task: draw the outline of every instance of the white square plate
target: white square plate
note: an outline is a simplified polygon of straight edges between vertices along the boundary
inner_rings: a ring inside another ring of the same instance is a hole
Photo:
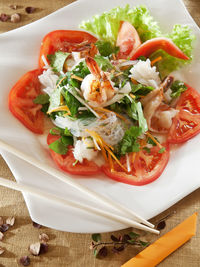
[[[192,29],[197,38],[194,53],[194,59],[191,65],[181,71],[185,82],[200,90],[200,50],[196,49],[200,46],[200,31],[180,0],[109,0],[80,0],[40,20],[23,27],[0,35],[0,80],[1,84],[0,89],[1,93],[0,102],[0,138],[26,153],[33,156],[43,162],[50,164],[56,168],[48,153],[47,145],[38,136],[33,134],[29,131],[16,119],[11,114],[8,109],[7,100],[9,91],[15,83],[23,74],[32,69],[37,68],[38,57],[41,41],[48,32],[59,29],[77,29],[80,22],[89,18],[93,15],[108,10],[119,5],[124,6],[127,2],[132,6],[144,4],[150,9],[151,13],[159,23],[164,32],[170,31],[173,25],[177,23],[189,25]],[[200,186],[200,171],[198,167],[200,159],[200,138],[197,136],[171,153],[171,157],[169,163],[161,177],[153,183],[140,187],[132,186],[113,181],[105,177],[85,178],[73,177],[82,184],[123,204],[147,219],[157,215]],[[46,226],[60,230],[75,232],[105,232],[118,230],[128,226],[110,221],[73,208],[56,205],[50,201],[45,201],[24,193],[25,200],[29,210],[32,220]],[[2,154],[12,171],[17,181],[25,184],[32,185],[49,192],[69,199],[86,203],[91,203],[87,198],[70,187],[23,161],[2,150]]]

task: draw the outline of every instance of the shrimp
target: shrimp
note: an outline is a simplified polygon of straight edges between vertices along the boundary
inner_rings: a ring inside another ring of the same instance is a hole
[[[91,106],[96,107],[100,106],[109,100],[114,96],[115,92],[115,90],[112,85],[106,73],[101,70],[98,65],[96,61],[91,57],[86,57],[86,63],[91,73],[85,77],[81,85],[81,89],[83,93],[84,98],[88,101]]]

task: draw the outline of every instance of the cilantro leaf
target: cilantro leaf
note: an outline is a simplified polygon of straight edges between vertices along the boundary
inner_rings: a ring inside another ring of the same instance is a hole
[[[68,149],[68,148],[69,145],[73,145],[73,139],[72,137],[62,136],[61,138],[53,142],[49,145],[49,148],[53,150],[55,152],[59,154],[64,155],[67,153]]]
[[[146,86],[141,84],[135,84],[131,83],[132,94],[133,93],[137,95],[146,95],[150,92],[154,90],[154,88],[150,86]]]
[[[95,44],[97,47],[100,54],[100,55],[105,57],[109,56],[114,53],[115,55],[118,52],[119,48],[112,45],[109,41],[104,41],[100,40],[95,43]]]
[[[47,57],[50,62],[50,64],[54,72],[59,72],[63,70],[63,68],[65,61],[70,54],[70,53],[59,51],[57,52],[54,53],[56,54],[51,54],[47,55]]]
[[[138,152],[140,150],[140,146],[137,140],[138,136],[140,136],[142,132],[142,130],[141,128],[136,126],[132,126],[126,131],[123,138],[120,142],[117,148],[117,153],[119,153],[121,155],[125,155],[127,153],[134,152]]]
[[[172,98],[176,98],[180,96],[182,92],[186,91],[187,89],[187,87],[184,83],[184,82],[177,80],[174,82],[173,83],[170,88],[172,91],[171,96]]]
[[[75,117],[78,112],[79,107],[82,106],[80,102],[68,91],[67,90],[63,90],[62,93],[63,97],[64,96],[66,103],[66,104],[68,107],[70,111],[72,117]],[[71,89],[73,89],[72,87]]]
[[[41,94],[37,96],[33,101],[35,104],[39,104],[43,105],[49,103],[49,95],[47,94]]]
[[[106,71],[113,68],[113,66],[110,62],[109,59],[106,58],[102,56],[98,55],[96,55],[95,58],[94,58],[101,70]]]

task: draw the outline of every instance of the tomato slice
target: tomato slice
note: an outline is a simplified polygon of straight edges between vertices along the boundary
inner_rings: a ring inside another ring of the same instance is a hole
[[[136,30],[133,25],[126,21],[121,21],[116,44],[119,48],[118,58],[127,59],[127,58],[132,56],[136,50],[141,44],[141,41],[139,36]]]
[[[173,120],[173,122],[168,135],[168,142],[171,143],[177,144],[178,143],[182,143],[190,139],[196,135],[200,132],[200,94],[193,88],[187,85],[188,89],[181,95],[177,103],[176,109],[178,109],[179,113],[177,114]]]
[[[159,38],[154,38],[149,40],[145,42],[140,46],[139,47],[132,56],[131,59],[134,60],[141,56],[149,57],[151,54],[160,49],[164,50],[165,52],[174,57],[176,57],[182,59],[187,60],[190,58],[184,54],[171,40],[163,37],[157,37]]]
[[[28,72],[14,85],[9,94],[9,108],[12,113],[19,121],[23,123],[25,127],[26,127],[33,132],[39,134],[43,134],[44,122],[44,114],[40,110],[42,106],[37,104],[34,104],[33,101],[41,92],[41,88],[40,83],[38,79],[38,74],[39,76],[42,72],[41,68]]]
[[[120,182],[128,184],[140,186],[143,185],[153,182],[155,180],[160,177],[160,176],[164,170],[168,162],[169,158],[169,147],[166,143],[165,148],[166,148],[165,152],[161,153],[159,153],[160,148],[158,147],[152,147],[149,154],[147,151],[142,150],[136,154],[136,156],[133,162],[134,163],[131,163],[131,159],[132,155],[130,156],[129,157],[131,169],[131,172],[129,173],[124,172],[120,166],[116,164],[114,164],[114,171],[111,171],[110,167],[108,165],[104,165],[102,168],[103,172],[108,176],[113,179]],[[124,156],[120,161],[122,165],[126,166],[126,159]]]
[[[53,159],[57,166],[63,170],[64,171],[74,175],[79,175],[86,176],[98,174],[101,170],[95,162],[86,160],[85,158],[83,161],[83,163],[78,162],[77,164],[73,165],[74,164],[76,160],[74,157],[72,150],[72,146],[70,146],[68,151],[65,155],[61,155],[57,153],[50,149],[50,152]],[[57,136],[49,134],[47,137],[47,141],[48,145],[60,138],[60,136]]]
[[[41,69],[44,65],[42,58],[43,54],[45,58],[46,58],[48,54],[53,54],[57,51],[69,52],[73,51],[77,51],[78,47],[75,45],[83,43],[86,45],[91,43],[95,43],[97,40],[97,38],[86,32],[81,31],[65,30],[57,30],[47,34],[43,39],[40,51],[39,62],[39,66]],[[82,47],[78,48],[82,50]]]

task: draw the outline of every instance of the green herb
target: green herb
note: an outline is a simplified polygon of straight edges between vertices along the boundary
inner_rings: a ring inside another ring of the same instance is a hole
[[[146,61],[148,59],[144,56],[139,56],[137,59],[137,60]]]
[[[143,147],[143,151],[144,150],[148,153],[152,152],[150,151],[152,150],[148,147]]]
[[[93,234],[92,235],[92,240],[96,242],[102,241],[101,240],[101,234],[97,233]]]
[[[94,58],[101,70],[106,71],[107,71],[113,68],[113,66],[109,60],[109,59],[99,55],[96,55],[95,58]]]
[[[37,96],[33,101],[35,104],[39,104],[43,105],[49,103],[49,99],[50,99],[48,94],[41,94]]]
[[[70,54],[70,53],[58,51],[59,52],[55,52],[55,54],[51,55],[52,54],[47,55],[47,57],[50,62],[50,64],[54,72],[59,72],[63,70],[63,68],[65,61]]]
[[[48,112],[52,112],[50,111],[56,108],[60,105],[60,96],[62,88],[61,87],[57,87],[53,92],[50,97],[50,104],[48,110]]]
[[[67,90],[63,90],[62,93],[65,99],[66,103],[66,104],[68,107],[70,111],[72,117],[75,117],[77,115],[79,107],[82,106],[80,102],[68,91]],[[71,89],[73,89],[72,87]]]
[[[165,149],[167,148],[163,147],[157,152],[161,154],[165,152],[167,150]]]
[[[101,56],[102,56],[106,57],[112,55],[113,53],[116,54],[118,52],[119,48],[112,45],[109,41],[104,41],[100,40],[96,42],[95,45],[96,45]]]
[[[171,96],[172,98],[176,98],[180,96],[182,92],[186,91],[187,89],[187,87],[184,83],[184,82],[177,80],[174,82],[173,83],[170,88],[172,91]]]
[[[127,153],[134,152],[138,152],[140,149],[140,145],[138,142],[138,136],[140,136],[142,132],[142,128],[140,127],[132,126],[126,131],[123,138],[119,143],[116,149],[117,154],[124,155]]]
[[[102,242],[100,237],[99,239],[99,235],[101,234],[93,234],[92,236],[92,240],[93,240],[90,246],[90,249],[93,250],[93,253],[96,258],[102,258],[107,256],[108,254],[108,247],[112,247],[111,248],[110,252],[117,253],[122,252],[127,246],[136,245],[134,246],[145,247],[149,245],[149,243],[147,242],[143,242],[145,241],[140,240],[140,235],[136,233],[132,232],[130,232],[130,233],[118,236],[118,237],[111,234],[110,239],[112,240],[107,242]],[[100,246],[100,250],[99,248]]]
[[[147,140],[147,143],[153,145],[154,146],[158,145],[149,137]],[[154,138],[159,142],[157,138],[155,136]]]
[[[132,91],[130,91],[136,95],[144,95],[144,96],[148,94],[149,93],[154,90],[154,88],[150,86],[146,86],[141,84],[135,84],[131,83],[131,87]]]
[[[81,62],[73,69],[72,74],[73,74],[79,77],[84,78],[86,77],[84,76],[87,76],[90,72],[84,60],[83,62]]]
[[[66,137],[62,136],[61,138],[53,142],[49,145],[49,148],[53,150],[55,152],[59,154],[64,155],[66,154],[68,150],[68,146],[71,145],[73,145],[73,138],[71,137]]]

